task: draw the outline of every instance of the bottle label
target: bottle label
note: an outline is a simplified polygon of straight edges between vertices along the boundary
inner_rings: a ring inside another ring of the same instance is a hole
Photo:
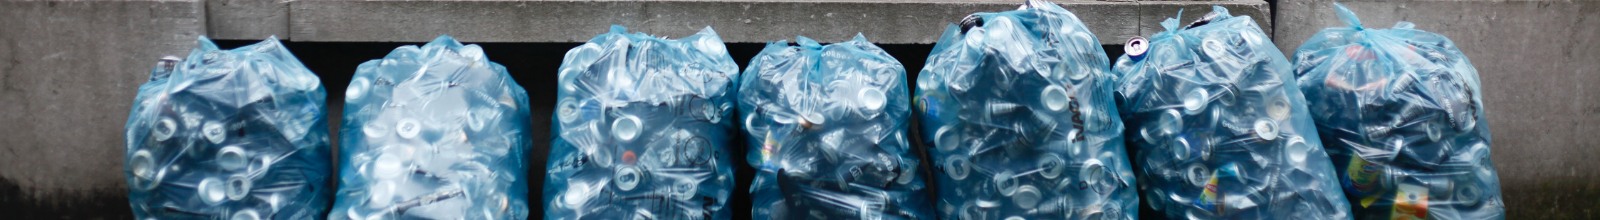
[[[1223,195],[1220,189],[1219,181],[1221,177],[1230,177],[1235,175],[1234,164],[1228,164],[1215,170],[1205,185],[1200,198],[1195,200],[1194,205],[1204,210],[1209,210],[1219,216],[1223,215],[1223,207],[1221,203]]]
[[[1425,219],[1428,215],[1427,200],[1428,202],[1427,188],[1421,186],[1409,184],[1403,184],[1398,187],[1399,192],[1396,196],[1391,220],[1398,220]]]
[[[762,163],[762,169],[777,169],[776,164],[772,162],[772,157],[777,151],[778,143],[769,130],[766,132],[764,140],[761,151]]]
[[[1352,155],[1347,170],[1347,174],[1352,187],[1356,196],[1363,197],[1360,204],[1364,207],[1368,207],[1378,198],[1377,194],[1381,187],[1381,181],[1384,176],[1382,165],[1371,163],[1363,159],[1359,156]]]

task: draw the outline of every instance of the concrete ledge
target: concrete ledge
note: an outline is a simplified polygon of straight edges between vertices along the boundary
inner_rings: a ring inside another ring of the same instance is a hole
[[[206,24],[208,37],[214,39],[245,40],[259,40],[274,35],[284,40],[289,40],[289,1],[283,0],[205,0]]]
[[[878,43],[933,43],[947,24],[975,12],[1011,10],[1021,4],[1021,0],[846,0],[830,1],[796,0],[740,1],[582,1],[546,0],[468,1],[438,0],[411,1],[402,0],[354,1],[350,0],[304,0],[290,3],[290,37],[296,41],[347,41],[422,42],[444,33],[474,42],[582,42],[604,31],[610,24],[622,24],[633,30],[665,36],[685,36],[707,26],[714,27],[727,42],[763,42],[803,35],[827,42],[842,41],[860,31]],[[1153,34],[1160,31],[1158,21],[1177,14],[1178,8],[1192,11],[1184,16],[1192,19],[1208,11],[1211,5],[1223,5],[1237,14],[1253,16],[1270,34],[1269,6],[1263,1],[1097,1],[1072,0],[1059,2],[1082,18],[1105,44],[1120,44],[1131,36]],[[219,30],[212,33],[236,35]]]

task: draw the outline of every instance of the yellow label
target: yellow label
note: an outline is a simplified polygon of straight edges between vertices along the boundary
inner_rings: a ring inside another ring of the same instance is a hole
[[[1348,177],[1349,184],[1354,190],[1355,196],[1361,197],[1361,203],[1362,207],[1369,207],[1379,198],[1378,194],[1382,191],[1382,179],[1386,177],[1382,165],[1369,162],[1356,155],[1352,155],[1349,164],[1346,169],[1346,174]]]

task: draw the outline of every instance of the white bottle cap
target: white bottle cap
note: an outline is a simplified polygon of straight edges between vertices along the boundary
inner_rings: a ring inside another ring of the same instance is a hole
[[[1045,107],[1052,111],[1063,111],[1069,105],[1070,99],[1068,93],[1063,87],[1056,85],[1050,85],[1045,87],[1040,96],[1041,100]]]
[[[612,134],[617,138],[624,141],[630,141],[637,137],[641,128],[640,120],[636,116],[628,115],[614,120],[611,125]]]
[[[620,189],[624,191],[630,191],[637,187],[640,183],[644,181],[645,176],[644,173],[635,166],[627,165],[628,166],[623,166],[616,171],[612,179],[613,183]]]
[[[945,171],[952,179],[957,180],[962,180],[966,178],[971,171],[971,164],[963,157],[953,155],[946,160],[945,165]]]

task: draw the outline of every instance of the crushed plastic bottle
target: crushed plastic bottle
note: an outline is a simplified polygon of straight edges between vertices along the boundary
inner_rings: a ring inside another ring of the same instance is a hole
[[[526,219],[528,214],[525,152],[531,147],[528,100],[526,91],[514,81],[502,65],[489,61],[478,45],[463,45],[449,36],[441,36],[421,47],[411,45],[399,47],[383,58],[361,63],[345,92],[345,112],[341,126],[341,182],[334,210],[327,216],[331,219]]]
[[[1317,124],[1357,218],[1504,219],[1505,212],[1496,171],[1490,159],[1490,135],[1482,107],[1481,90],[1476,70],[1461,51],[1445,36],[1415,29],[1411,23],[1401,21],[1392,29],[1370,29],[1362,27],[1354,13],[1340,5],[1336,5],[1339,16],[1349,27],[1328,28],[1315,35],[1297,50],[1294,57],[1295,71],[1309,104],[1311,116]]]
[[[1131,53],[1119,59],[1113,68],[1121,77],[1117,88],[1120,107],[1128,124],[1129,144],[1134,154],[1145,204],[1169,218],[1202,219],[1351,219],[1350,209],[1339,189],[1332,165],[1325,153],[1292,75],[1289,63],[1259,27],[1247,16],[1233,17],[1223,7],[1214,7],[1214,11],[1187,27],[1179,27],[1176,19],[1170,18],[1160,24],[1167,29],[1146,41],[1136,39],[1128,44]],[[1142,51],[1133,45],[1145,45]]]
[[[1114,77],[1108,73],[1108,60],[1098,40],[1075,15],[1052,3],[1034,0],[1015,11],[975,14],[964,19],[961,26],[950,26],[936,45],[917,80],[916,111],[920,117],[921,140],[929,149],[938,188],[937,209],[943,219],[1137,219],[1138,197],[1134,187],[1136,183],[1124,146],[1122,125],[1113,98]]]
[[[907,137],[910,110],[904,68],[899,62],[859,34],[853,40],[824,46],[809,38],[799,37],[793,45],[785,41],[770,43],[752,61],[740,78],[739,107],[748,148],[747,162],[758,169],[751,186],[753,219],[925,219],[934,217],[919,169],[920,162]]]
[[[140,219],[314,219],[326,211],[330,191],[326,179],[330,171],[324,89],[316,75],[306,68],[273,37],[259,43],[230,50],[221,50],[208,39],[201,37],[196,48],[185,58],[165,57],[152,69],[150,81],[140,87],[126,126],[126,159],[124,170],[129,188],[129,199],[134,215]]]
[[[553,138],[544,193],[545,219],[729,219],[732,215],[726,204],[734,186],[733,166],[728,149],[737,119],[733,118],[735,79],[738,75],[738,68],[719,37],[709,28],[679,40],[667,40],[639,33],[628,33],[622,26],[613,26],[609,33],[600,35],[568,52],[560,68],[556,107],[552,126]]]

